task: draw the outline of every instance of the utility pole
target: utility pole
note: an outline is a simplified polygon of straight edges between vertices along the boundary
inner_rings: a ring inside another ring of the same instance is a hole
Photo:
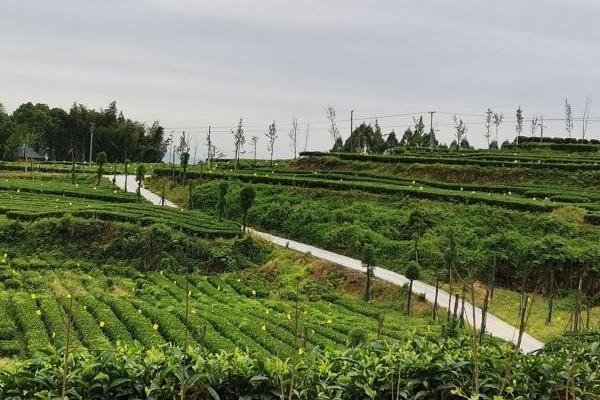
[[[307,121],[306,133],[305,138],[304,151],[306,152],[308,140],[309,134],[309,122]]]
[[[353,128],[353,114],[354,112],[355,111],[351,110],[350,121],[350,136],[348,137],[352,138]],[[351,144],[353,145],[353,140],[351,140]]]
[[[212,163],[211,165],[212,159],[212,152],[211,131],[211,127],[210,124],[208,128],[207,145],[208,147],[207,158],[209,170],[212,166]]]
[[[433,114],[436,112],[434,111],[430,111],[430,149],[433,150],[434,142],[434,138],[433,121]]]
[[[89,157],[89,161],[90,165],[92,164],[93,156],[93,136],[95,127],[95,123],[93,122],[91,122],[90,127],[90,144]]]

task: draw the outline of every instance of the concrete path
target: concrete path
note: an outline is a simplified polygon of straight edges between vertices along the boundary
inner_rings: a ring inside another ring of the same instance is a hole
[[[309,245],[258,231],[250,230],[252,234],[275,244],[301,252],[308,253],[317,258],[325,260],[344,267],[359,271],[366,272],[360,260],[355,259]],[[516,343],[518,338],[518,329],[495,316],[487,313],[487,331],[491,335]],[[375,276],[390,283],[401,286],[409,282],[406,277],[390,270],[376,267],[374,271]],[[413,291],[417,294],[424,294],[427,300],[432,303],[435,301],[435,287],[420,281],[413,281]],[[525,352],[531,352],[543,348],[543,343],[524,332],[521,343],[521,349]],[[153,204],[160,205],[161,201],[159,196],[142,187],[141,195]],[[450,294],[439,289],[437,302],[440,308],[448,308]],[[465,302],[465,318],[470,325],[473,321],[473,311],[470,303]],[[134,193],[137,189],[137,183],[134,176],[129,176],[127,182],[127,190]],[[116,175],[116,183],[122,190],[125,186],[125,175]],[[478,327],[481,322],[482,312],[480,308],[475,307],[475,322]],[[165,199],[165,206],[178,207],[173,203]],[[456,299],[453,295],[450,308],[453,309]],[[112,175],[106,177],[112,180]],[[457,306],[460,312],[461,304]]]
[[[125,183],[127,183],[127,191],[133,193],[137,193],[137,182],[135,179],[135,175],[128,175],[126,180],[126,175],[104,175],[104,177],[108,179],[112,182],[113,177],[115,177],[115,181],[117,186],[123,190],[125,189]],[[157,205],[161,205],[161,197],[158,195],[142,187],[141,190],[141,194],[145,199],[153,204]],[[170,207],[177,208],[176,204],[170,201],[165,199],[164,205]]]

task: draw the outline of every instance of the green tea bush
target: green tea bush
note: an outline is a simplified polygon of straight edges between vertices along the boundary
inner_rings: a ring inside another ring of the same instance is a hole
[[[163,400],[177,398],[182,391],[197,398],[250,399],[285,397],[291,388],[302,399],[336,399],[394,398],[397,393],[408,399],[425,398],[438,399],[477,398],[473,382],[474,358],[470,341],[460,337],[456,339],[416,336],[397,341],[366,343],[355,348],[339,351],[323,351],[318,348],[300,355],[294,368],[278,359],[250,354],[237,350],[211,353],[191,349],[183,354],[181,349],[167,346],[149,349],[120,345],[113,351],[96,354],[82,351],[74,353],[67,388],[70,397],[90,399],[133,398]],[[600,367],[600,356],[598,343],[583,347],[574,353],[559,351],[553,354],[515,354],[513,348],[497,343],[485,343],[479,349],[479,397],[487,398],[560,400],[566,398],[592,399],[597,396],[600,381],[596,372]],[[22,393],[53,398],[61,397],[60,384],[62,373],[62,353],[51,352],[22,363],[19,367],[0,371],[0,398],[16,398]],[[33,376],[43,376],[45,379],[29,379]]]
[[[350,331],[349,338],[349,344],[351,347],[355,347],[362,344],[366,342],[368,338],[368,334],[367,331],[361,328],[355,328]]]
[[[1,298],[0,303],[0,341],[13,340],[15,337],[17,331],[16,326],[9,313],[7,300]]]
[[[15,278],[8,278],[3,281],[5,288],[10,289],[18,289],[22,286],[22,282],[19,280]]]

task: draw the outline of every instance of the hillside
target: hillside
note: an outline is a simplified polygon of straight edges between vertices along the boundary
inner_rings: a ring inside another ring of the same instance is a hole
[[[97,185],[97,170],[78,171],[73,184],[71,171],[63,167],[46,173],[44,165],[23,173],[11,167],[0,173],[0,255],[0,315],[0,353],[6,366],[0,370],[0,396],[14,398],[30,393],[87,398],[237,398],[241,396],[309,398],[465,398],[476,392],[488,397],[561,399],[565,388],[561,376],[567,376],[573,392],[584,398],[595,393],[598,383],[593,372],[599,360],[595,323],[600,315],[594,292],[597,282],[595,263],[600,233],[593,216],[600,204],[600,195],[594,190],[574,190],[558,181],[551,184],[535,180],[510,183],[488,176],[486,182],[469,179],[436,180],[391,169],[400,164],[362,160],[338,160],[333,155],[308,155],[298,160],[273,164],[244,162],[238,171],[225,161],[182,171],[157,164],[143,185],[179,204],[177,208],[153,206],[134,193],[123,193],[105,178]],[[251,186],[254,195],[246,216],[249,226],[360,259],[365,257],[365,244],[373,247],[373,264],[416,277],[470,301],[548,343],[548,350],[528,355],[465,324],[469,308],[436,309],[421,296],[409,295],[408,288],[372,280],[372,301],[364,301],[368,275],[347,270],[285,248],[278,248],[240,232],[244,217],[242,192]],[[433,159],[420,165],[440,176],[452,167]],[[22,378],[43,371],[49,382]],[[505,171],[504,166],[492,166],[493,171]]]
[[[225,213],[230,218],[239,219],[241,215],[236,194],[239,188],[251,182],[257,193],[255,203],[248,216],[250,225],[262,230],[358,258],[365,243],[371,243],[376,250],[378,264],[401,273],[418,258],[422,276],[428,283],[443,282],[445,288],[458,294],[464,291],[465,282],[472,278],[478,281],[476,299],[479,305],[484,305],[486,289],[490,292],[489,309],[514,325],[519,325],[521,299],[527,294],[536,297],[527,332],[545,341],[572,328],[575,308],[579,325],[591,327],[600,315],[597,299],[598,275],[597,259],[600,230],[595,226],[600,197],[600,191],[587,187],[577,186],[578,166],[588,166],[585,179],[592,183],[600,174],[594,166],[598,159],[593,153],[582,155],[558,152],[522,152],[518,153],[471,151],[463,154],[422,152],[409,155],[419,163],[405,161],[406,155],[378,156],[309,153],[295,161],[257,164],[246,162],[236,171],[228,161],[215,163],[212,168],[191,168],[186,175],[193,180],[192,198],[187,192],[176,192],[180,202],[208,212],[215,212],[220,180],[229,181]],[[456,173],[456,168],[472,168],[474,164],[479,169],[483,164],[489,171],[478,179]],[[429,176],[445,176],[445,181],[425,179],[422,174],[408,175],[413,170],[429,171]],[[508,183],[507,176],[515,167],[523,179],[516,183]],[[551,177],[574,174],[574,178],[568,184]],[[168,169],[156,168],[155,173],[163,177]],[[576,291],[580,280],[583,291]]]

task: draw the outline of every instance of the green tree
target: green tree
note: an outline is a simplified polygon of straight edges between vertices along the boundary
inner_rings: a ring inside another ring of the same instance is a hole
[[[470,147],[468,145],[468,141],[466,141],[466,135],[466,133],[468,130],[463,120],[457,118],[456,113],[453,117],[454,126],[456,133],[456,143],[458,143],[459,144],[458,149],[465,148],[463,147],[464,145],[463,143],[465,140],[467,144],[466,148]]]
[[[252,206],[254,201],[255,195],[255,189],[251,186],[246,186],[241,189],[240,196],[240,207],[242,211],[243,215],[243,233],[246,232],[248,212]]]
[[[223,221],[225,208],[226,204],[226,196],[228,188],[228,185],[226,181],[220,181],[218,187],[217,209],[220,221]]]
[[[97,154],[96,159],[96,163],[98,164],[97,173],[97,183],[95,184],[99,185],[100,183],[103,172],[103,167],[104,165],[107,161],[107,155],[105,152],[101,152]]]
[[[333,151],[340,151],[360,153],[383,153],[386,148],[386,144],[381,133],[381,129],[376,121],[375,128],[363,122],[356,128],[346,140],[342,147],[340,147],[342,140],[339,135],[332,150]]]
[[[494,112],[489,108],[488,108],[485,115],[486,115],[484,126],[486,128],[486,132],[484,134],[484,138],[486,139],[487,143],[487,148],[489,149],[490,148],[490,144],[491,132],[490,132],[493,121]]]
[[[454,269],[455,271],[457,260],[457,249],[454,231],[452,228],[449,228],[446,233],[446,239],[447,243],[443,253],[444,262],[448,269],[449,297],[447,309],[447,321],[449,324],[452,310],[451,309],[451,301],[453,293]]]
[[[523,116],[523,112],[520,105],[519,106],[516,111],[516,124],[515,128],[516,132],[516,137],[515,142],[518,147],[519,144],[519,137],[522,135],[523,127],[524,120]],[[569,138],[570,136],[570,131],[569,133]],[[569,109],[570,111],[570,107],[569,105]],[[567,124],[568,126],[568,121]]]
[[[406,278],[409,280],[409,284],[407,297],[406,310],[407,315],[410,315],[411,308],[412,290],[414,281],[419,279],[420,274],[419,272],[419,268],[415,263],[410,263],[407,268],[405,274]]]
[[[273,159],[274,145],[276,140],[278,136],[277,134],[277,130],[275,121],[274,121],[268,126],[268,130],[265,134],[268,140],[267,147],[268,152],[269,150],[270,156],[270,165],[274,164],[273,163]]]
[[[391,131],[388,135],[385,144],[386,150],[388,150],[388,151],[393,149],[399,145],[399,143],[397,139],[395,131]]]
[[[425,127],[422,115],[417,119],[413,117],[414,124],[414,128],[412,138],[410,145],[417,147],[425,147],[428,145],[429,137],[425,135]]]
[[[338,136],[335,141],[334,144],[334,145],[331,151],[334,152],[341,152],[343,149],[343,142],[342,138]]]
[[[366,268],[366,285],[365,292],[363,297],[365,302],[369,302],[372,301],[372,279],[376,261],[375,258],[375,254],[373,246],[370,244],[365,244],[362,249],[361,260],[363,267]]]
[[[243,121],[241,117],[238,124],[238,125],[235,131],[231,130],[234,140],[234,148],[235,168],[238,169],[240,165],[240,155],[242,154],[244,145],[246,141],[244,132],[243,127]]]
[[[545,292],[548,299],[548,310],[546,320],[546,324],[551,324],[553,319],[554,305],[557,284],[556,279],[556,272],[560,271],[569,258],[566,242],[560,237],[550,233],[534,243],[531,255],[535,263],[539,265],[545,279]]]
[[[189,165],[190,154],[189,152],[185,152],[181,154],[180,161],[181,166],[183,171],[182,174],[182,181],[183,185],[186,185],[187,181],[187,169]]]
[[[145,177],[146,171],[144,164],[139,164],[136,170],[136,181],[138,182],[137,191],[137,195],[138,199],[141,199],[141,188]]]
[[[11,151],[15,153],[17,157],[21,157],[24,158],[26,163],[25,170],[27,173],[27,166],[28,162],[31,163],[30,168],[31,173],[33,169],[33,158],[29,159],[29,150],[35,148],[41,136],[39,132],[30,127],[26,124],[16,124],[12,133],[6,140],[5,147],[9,152]]]
[[[482,241],[482,253],[487,255],[486,265],[491,266],[491,270],[486,272],[488,277],[487,282],[490,288],[490,299],[493,299],[496,287],[496,278],[498,271],[503,269],[508,264],[511,251],[513,246],[511,241],[503,231],[490,236]]]
[[[419,258],[419,241],[425,232],[429,227],[431,223],[427,215],[420,210],[415,208],[409,215],[407,225],[407,229],[413,238],[414,242],[414,247],[415,261],[418,269],[420,265]]]

